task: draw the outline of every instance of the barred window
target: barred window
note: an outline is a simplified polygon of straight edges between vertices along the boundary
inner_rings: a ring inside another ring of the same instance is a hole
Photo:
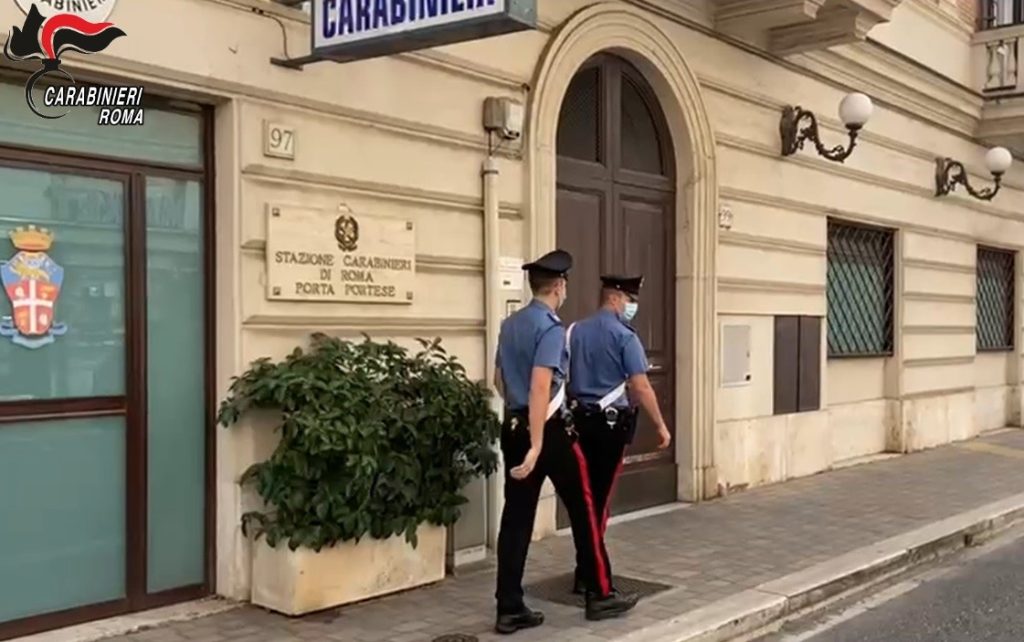
[[[893,303],[894,245],[893,234],[891,230],[828,220],[827,273],[827,331],[828,353],[829,357],[891,355],[893,351]]]
[[[1014,323],[1015,281],[1014,276],[1015,254],[1009,251],[987,248],[979,246],[977,251],[976,324],[977,345],[978,351],[991,350],[1012,350],[1014,346]]]

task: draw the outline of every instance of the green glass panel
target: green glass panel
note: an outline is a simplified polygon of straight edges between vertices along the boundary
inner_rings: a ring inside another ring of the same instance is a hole
[[[201,167],[203,159],[201,115],[145,108],[144,126],[102,126],[97,124],[98,108],[73,107],[63,118],[52,120],[43,119],[31,112],[26,103],[23,85],[0,83],[0,143],[12,145],[56,149],[81,153],[193,167]],[[42,105],[43,85],[36,90],[37,104]]]
[[[100,418],[0,425],[0,506],[0,622],[123,598],[125,594],[125,432],[122,418]]]
[[[830,345],[839,347],[842,354],[865,354],[882,352],[886,346],[886,329],[885,272],[881,266],[853,260],[832,258],[829,262],[827,284],[828,332]]]
[[[125,349],[124,340],[124,186],[121,182],[76,175],[0,167],[0,273],[5,284],[5,293],[0,293],[0,401],[117,395],[124,394]],[[19,253],[10,236],[12,229],[33,225],[52,231],[52,245],[45,253],[53,263],[36,264],[42,257]],[[13,299],[20,299],[19,310],[38,321],[27,337],[18,328]],[[63,335],[46,337],[43,314],[48,314],[52,329]],[[53,338],[53,342],[33,349],[14,342],[27,338],[33,345]],[[40,288],[59,284],[55,303]]]
[[[148,393],[149,503],[148,588],[150,593],[204,582],[205,453],[203,256],[201,186],[198,182],[148,178],[146,187],[148,312]]]

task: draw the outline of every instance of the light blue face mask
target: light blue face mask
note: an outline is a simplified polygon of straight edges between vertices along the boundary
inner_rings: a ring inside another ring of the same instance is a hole
[[[638,303],[634,302],[628,302],[625,306],[623,316],[626,321],[631,321],[636,315],[638,311]]]

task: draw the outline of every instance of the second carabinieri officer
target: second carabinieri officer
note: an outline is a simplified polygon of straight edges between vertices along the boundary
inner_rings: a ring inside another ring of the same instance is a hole
[[[644,408],[658,430],[660,450],[667,448],[671,442],[671,435],[661,414],[656,396],[647,376],[648,364],[644,347],[630,323],[637,313],[643,277],[602,276],[601,307],[595,314],[571,326],[571,365],[569,383],[569,403],[579,435],[579,442],[586,457],[591,488],[600,520],[603,567],[611,582],[611,564],[603,544],[612,490],[622,467],[625,448],[632,440],[637,420],[636,402]],[[575,591],[579,594],[586,590],[583,560],[578,552]]]
[[[497,632],[506,634],[543,624],[543,614],[528,608],[523,601],[522,580],[540,492],[545,479],[549,476],[570,517],[574,541],[580,561],[579,574],[588,596],[587,616],[592,619],[615,617],[635,605],[612,594],[601,550],[598,513],[589,490],[585,458],[579,446],[564,401],[568,359],[565,330],[555,311],[566,301],[568,274],[572,265],[572,256],[558,249],[525,266],[534,298],[529,305],[509,316],[502,324],[498,344],[495,384],[506,403],[500,443],[505,466],[504,503],[497,546]]]

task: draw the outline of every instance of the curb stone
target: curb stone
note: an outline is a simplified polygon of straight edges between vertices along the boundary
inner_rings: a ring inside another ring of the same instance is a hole
[[[195,601],[69,627],[13,639],[9,642],[96,642],[114,637],[132,634],[164,626],[173,623],[196,620],[244,607],[243,603],[217,597],[210,597]]]
[[[982,545],[1024,518],[1024,493],[1010,497],[851,552],[811,567],[741,592],[700,608],[618,638],[615,642],[722,642],[757,630],[776,620],[892,574],[905,571],[934,558],[968,547]]]

